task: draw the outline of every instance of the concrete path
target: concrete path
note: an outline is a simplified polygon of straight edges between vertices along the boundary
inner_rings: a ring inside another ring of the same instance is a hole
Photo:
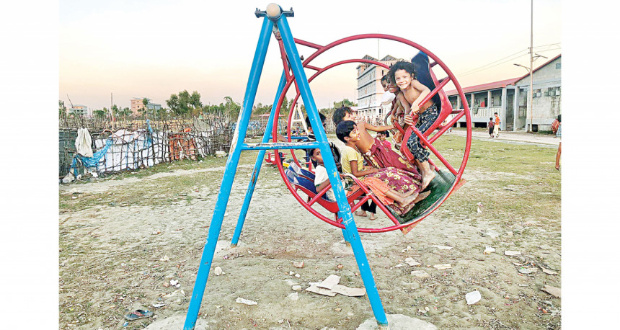
[[[472,133],[472,137],[476,139],[482,139],[490,141],[505,142],[510,142],[525,143],[556,147],[561,140],[554,135],[533,133],[515,132],[500,132],[499,138],[489,138],[488,131],[482,131],[474,130]],[[462,130],[452,130],[449,134],[453,135],[466,136],[466,132],[463,128]]]

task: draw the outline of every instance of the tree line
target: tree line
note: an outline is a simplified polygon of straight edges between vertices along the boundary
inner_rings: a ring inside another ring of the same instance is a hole
[[[165,119],[169,117],[199,117],[202,115],[215,114],[219,115],[226,114],[235,121],[241,109],[241,104],[235,101],[229,96],[225,96],[219,105],[204,105],[201,100],[201,95],[196,90],[190,94],[186,89],[176,94],[171,94],[170,98],[165,101],[167,106],[159,109],[147,109],[149,101],[146,97],[142,101],[144,108],[138,109],[139,113],[136,117],[132,112],[130,108],[126,107],[122,109],[115,104],[109,109],[105,107],[92,112],[94,118],[101,119],[111,118],[120,119],[143,119],[147,118],[156,119]],[[334,102],[332,108],[319,109],[320,112],[326,115],[331,114],[338,107],[343,105],[348,106],[356,106],[356,104],[347,99],[343,99],[342,101]],[[258,103],[253,106],[252,113],[256,115],[267,114],[271,112],[272,104],[263,105],[262,103]],[[59,118],[65,118],[76,115],[68,113],[67,109],[63,101],[59,99]],[[291,102],[285,97],[282,104],[280,112],[283,116],[288,116],[290,109]],[[303,103],[300,108],[305,111]]]

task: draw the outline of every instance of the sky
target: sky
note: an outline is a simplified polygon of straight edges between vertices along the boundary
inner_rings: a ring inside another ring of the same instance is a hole
[[[87,106],[92,109],[109,108],[112,101],[121,107],[130,106],[130,99],[146,97],[164,106],[169,96],[184,90],[200,92],[204,104],[220,104],[227,95],[241,104],[263,19],[254,17],[255,8],[264,10],[269,2],[259,1],[224,1],[210,2],[194,0],[166,1],[93,1],[61,0],[59,4],[59,100]],[[293,37],[324,45],[341,38],[364,33],[390,34],[413,41],[430,50],[446,64],[463,87],[525,75],[528,71],[512,64],[529,65],[530,25],[530,0],[408,1],[388,7],[377,1],[320,1],[282,1],[278,3],[286,10],[293,8],[295,16],[288,20]],[[534,51],[549,58],[561,53],[561,8],[559,0],[536,0],[534,6]],[[345,59],[391,55],[398,58],[410,59],[418,50],[392,41],[372,39],[339,46],[318,57],[312,64],[322,66]],[[356,98],[356,64],[348,64],[326,71],[310,85],[319,108],[327,107],[334,101]],[[272,37],[255,103],[272,104],[282,68],[277,45]],[[304,46],[298,46],[300,54],[307,57],[315,50]],[[545,59],[538,59],[534,66],[544,63]],[[294,97],[292,90],[287,96]]]

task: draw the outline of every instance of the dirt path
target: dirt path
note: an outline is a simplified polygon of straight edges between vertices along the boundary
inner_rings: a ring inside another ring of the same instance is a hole
[[[551,219],[522,218],[508,226],[497,220],[481,221],[488,215],[471,210],[456,213],[448,208],[440,208],[405,237],[399,232],[380,234],[362,234],[362,239],[386,312],[411,316],[434,324],[440,328],[518,328],[525,322],[536,328],[559,328],[560,316],[559,299],[540,290],[546,285],[560,287],[560,231]],[[218,276],[211,272],[199,318],[215,328],[241,328],[354,329],[373,315],[367,297],[323,296],[304,291],[311,282],[319,282],[333,273],[341,277],[340,284],[357,288],[363,286],[351,249],[344,243],[341,231],[316,219],[300,206],[277,179],[274,168],[264,168],[266,178],[260,178],[238,248],[228,248],[248,181],[238,179],[233,189],[220,237],[221,247],[213,262],[213,267],[221,267],[223,274]],[[136,309],[155,310],[156,319],[163,319],[186,312],[217,195],[217,187],[204,186],[189,194],[197,197],[190,202],[180,201],[170,206],[144,206],[112,207],[104,205],[60,215],[60,301],[61,329],[142,328],[155,319],[133,321],[124,326],[123,314]],[[157,182],[171,176],[192,176],[205,174],[202,170],[177,172],[144,178],[62,187],[61,194],[74,194],[79,191],[79,199],[89,194],[109,193],[148,181]],[[459,193],[467,193],[484,174],[471,172],[466,177],[470,183]],[[465,294],[478,290],[483,299],[475,305],[466,304]],[[238,297],[258,302],[253,306],[236,303]],[[358,226],[372,225],[367,218],[357,218]],[[496,250],[491,255],[482,253],[488,245]],[[506,256],[505,251],[520,251],[520,255]],[[305,267],[296,269],[292,263],[302,261]],[[179,281],[179,288],[169,286],[171,280]],[[438,269],[433,266],[450,264],[449,269]],[[410,266],[407,258],[411,258],[420,265]],[[240,169],[240,173],[249,173],[250,166]],[[387,218],[381,214],[379,220],[387,224]],[[295,285],[301,285],[301,291],[292,290]],[[152,304],[166,304],[157,309]]]

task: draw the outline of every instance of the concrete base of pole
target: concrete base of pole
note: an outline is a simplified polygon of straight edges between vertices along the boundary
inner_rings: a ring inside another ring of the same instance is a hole
[[[435,330],[438,328],[432,324],[425,321],[400,314],[388,314],[387,317],[388,322],[388,326],[390,330]],[[376,322],[375,318],[370,318],[361,324],[356,330],[371,330],[386,329],[386,327],[380,327]]]

